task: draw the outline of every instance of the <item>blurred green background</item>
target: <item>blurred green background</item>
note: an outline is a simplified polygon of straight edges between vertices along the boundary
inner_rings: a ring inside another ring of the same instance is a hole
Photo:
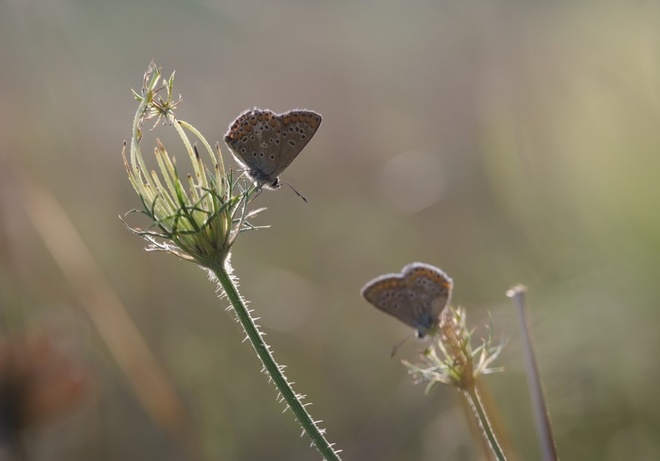
[[[67,412],[21,434],[30,460],[319,460],[263,374],[255,354],[202,271],[171,256],[143,252],[144,242],[126,231],[117,216],[140,204],[126,177],[120,154],[137,105],[129,89],[139,89],[147,64],[153,57],[166,75],[177,70],[175,91],[185,98],[177,114],[200,129],[211,142],[221,141],[228,124],[244,109],[256,106],[280,112],[294,108],[314,109],[325,117],[318,134],[282,176],[310,199],[307,205],[288,189],[262,193],[255,204],[269,208],[255,223],[273,227],[240,236],[231,259],[242,288],[295,388],[314,404],[309,409],[347,460],[484,460],[466,422],[455,390],[437,386],[426,396],[389,350],[411,330],[361,301],[358,290],[371,278],[418,260],[440,266],[455,279],[454,303],[467,307],[469,323],[482,326],[491,314],[496,332],[508,343],[500,363],[507,371],[486,378],[520,459],[538,459],[516,321],[506,290],[516,283],[527,283],[537,351],[562,460],[660,460],[659,332],[660,253],[660,5],[654,1],[496,2],[477,0],[458,2],[149,1],[11,1],[0,4],[0,301],[4,334],[44,329],[88,378],[88,389]],[[93,295],[103,283],[116,293],[154,358],[145,368],[120,367],[116,346],[131,335],[103,315],[117,310]],[[184,410],[172,427],[153,417],[134,390],[149,367],[158,367]],[[103,275],[101,284],[50,212],[58,202]],[[422,344],[408,341],[397,356],[414,360]],[[168,145],[182,165],[187,157]]]

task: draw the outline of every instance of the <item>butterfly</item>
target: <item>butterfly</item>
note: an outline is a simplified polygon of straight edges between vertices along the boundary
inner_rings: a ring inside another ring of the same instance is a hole
[[[317,131],[322,121],[321,115],[313,111],[307,110],[293,110],[278,114],[272,111],[255,108],[241,113],[230,126],[224,138],[228,146],[238,161],[246,167],[248,175],[261,187],[269,189],[278,189],[281,185],[280,175],[300,153]]]
[[[417,338],[422,338],[436,330],[438,326],[440,314],[449,301],[453,284],[452,279],[443,271],[431,265],[415,262],[404,267],[401,274],[389,274],[378,277],[370,281],[362,288],[361,293],[365,300],[379,309],[395,317],[407,325],[417,329]]]

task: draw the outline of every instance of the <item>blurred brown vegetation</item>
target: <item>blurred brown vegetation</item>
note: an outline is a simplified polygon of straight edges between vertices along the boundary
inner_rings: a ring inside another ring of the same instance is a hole
[[[260,319],[279,362],[286,364],[288,373],[347,460],[481,459],[453,390],[437,387],[427,396],[389,356],[391,346],[411,331],[363,302],[357,293],[365,281],[416,260],[440,266],[455,279],[454,303],[464,305],[474,326],[492,314],[496,330],[510,342],[500,363],[507,371],[487,378],[521,460],[537,458],[512,306],[503,293],[517,282],[528,284],[540,364],[562,459],[660,459],[660,408],[658,351],[660,247],[660,7],[656,2],[604,1],[553,2],[295,2],[111,2],[11,1],[0,4],[0,302],[3,335],[44,327],[72,340],[95,383],[95,393],[66,416],[23,434],[28,460],[304,460],[318,459],[289,413],[283,414],[253,352],[201,270],[163,254],[144,254],[144,243],[125,230],[117,216],[140,204],[126,178],[120,155],[122,141],[128,137],[136,104],[131,95],[152,57],[168,73],[177,70],[176,90],[185,97],[178,114],[217,142],[239,111],[256,106],[281,112],[295,107],[315,109],[325,117],[319,133],[283,176],[311,201],[306,205],[288,189],[261,194],[257,203],[269,208],[257,221],[273,227],[242,235],[231,258],[244,295]],[[35,190],[59,204],[83,246],[69,246],[69,235],[33,201]],[[145,349],[133,356],[120,348],[138,331]],[[99,274],[114,299],[96,295],[99,281],[89,273]],[[409,341],[398,354],[413,359],[420,345]],[[160,386],[150,410],[145,382]],[[90,268],[81,248],[86,248],[97,268]],[[158,417],[159,401],[172,410]],[[125,332],[119,317],[137,329]]]

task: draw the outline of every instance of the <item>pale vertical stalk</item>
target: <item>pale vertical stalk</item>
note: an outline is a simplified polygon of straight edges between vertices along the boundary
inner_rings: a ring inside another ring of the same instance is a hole
[[[522,340],[526,372],[535,421],[540,441],[543,458],[546,461],[556,461],[558,457],[544,391],[539,372],[534,348],[531,336],[530,318],[525,299],[526,288],[522,285],[518,285],[507,292],[507,295],[512,298],[516,307],[522,335]]]

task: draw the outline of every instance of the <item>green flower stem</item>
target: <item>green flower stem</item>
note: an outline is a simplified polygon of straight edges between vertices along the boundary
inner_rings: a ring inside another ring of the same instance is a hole
[[[237,315],[240,322],[269,375],[284,399],[295,415],[305,431],[311,438],[315,446],[327,461],[338,461],[341,459],[323,435],[323,430],[319,428],[306,410],[298,395],[293,390],[283,373],[280,367],[274,359],[257,326],[254,321],[227,270],[224,261],[208,268],[215,274]]]
[[[130,161],[123,150],[122,154],[130,181],[142,201],[144,208],[142,212],[154,222],[149,230],[128,228],[151,243],[147,250],[165,251],[210,270],[218,280],[265,369],[281,395],[317,448],[327,461],[340,461],[339,456],[324,436],[324,432],[308,414],[302,402],[302,396],[295,393],[274,358],[238,291],[227,262],[232,244],[241,232],[256,228],[247,221],[262,209],[248,211],[247,206],[260,188],[255,185],[245,187],[234,180],[232,173],[227,174],[217,145],[215,153],[202,134],[191,125],[174,117],[174,110],[180,101],[173,97],[174,74],[168,79],[161,80],[161,70],[152,61],[145,74],[141,93],[133,92],[135,97],[140,103],[134,120],[130,148]],[[179,176],[174,158],[169,156],[161,142],[157,140],[155,154],[161,175],[147,169],[140,150],[143,121],[153,118],[174,128],[180,136],[192,164],[193,172],[184,178]],[[199,151],[187,136],[187,130],[196,136],[203,146]],[[202,159],[204,150],[210,157],[213,170],[208,169]]]
[[[476,386],[471,386],[461,390],[467,400],[475,415],[478,423],[490,446],[493,453],[498,461],[506,461],[506,457],[495,435],[485,410],[481,402]]]

